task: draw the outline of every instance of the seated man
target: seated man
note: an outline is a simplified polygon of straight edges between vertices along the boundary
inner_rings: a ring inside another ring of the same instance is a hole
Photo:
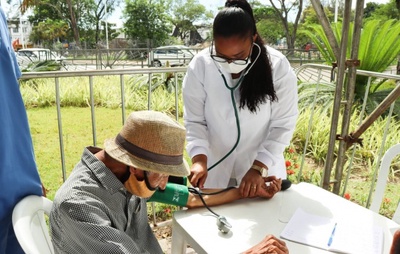
[[[158,188],[162,190],[166,187],[169,175],[176,176],[186,176],[190,173],[188,165],[184,161],[183,154],[185,139],[185,129],[177,122],[163,113],[152,111],[138,111],[130,114],[121,131],[116,138],[104,141],[105,150],[94,147],[85,148],[81,160],[76,166],[67,180],[56,193],[50,219],[52,239],[56,253],[163,253],[148,223],[146,203]],[[269,248],[277,253],[288,253],[285,243],[272,236],[268,236],[261,242],[246,253],[265,253]],[[208,205],[217,205],[233,201],[241,198],[238,188],[233,188],[217,195],[203,196]],[[281,180],[274,177],[264,179],[270,182],[269,186],[257,191],[257,196],[267,198],[271,197],[280,190]],[[186,207],[198,207],[203,205],[201,199],[195,194],[187,193],[186,202]]]

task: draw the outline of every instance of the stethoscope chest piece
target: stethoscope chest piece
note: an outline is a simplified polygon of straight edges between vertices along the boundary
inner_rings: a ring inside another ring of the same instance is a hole
[[[230,233],[229,232],[232,227],[228,222],[224,216],[219,216],[217,219],[217,225],[219,230],[224,234]]]

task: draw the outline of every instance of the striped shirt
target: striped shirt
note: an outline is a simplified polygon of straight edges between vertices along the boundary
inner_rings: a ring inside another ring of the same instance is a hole
[[[76,166],[67,180],[56,193],[50,219],[50,226],[55,253],[76,253],[83,254],[94,253],[98,254],[103,253],[107,254],[114,253],[163,253],[148,223],[146,199],[140,198],[129,193],[118,178],[100,161],[93,155],[101,149],[93,147],[87,147],[84,151],[81,160]]]

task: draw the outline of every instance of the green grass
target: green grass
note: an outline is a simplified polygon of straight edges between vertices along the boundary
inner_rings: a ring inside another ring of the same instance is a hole
[[[55,192],[61,185],[63,181],[62,168],[56,109],[54,106],[49,108],[31,109],[27,110],[32,136],[37,165],[41,178],[48,192],[48,198],[53,199]],[[68,176],[75,165],[80,159],[84,147],[95,144],[93,143],[90,108],[74,108],[70,107],[61,109],[61,113],[64,149],[65,155],[65,164]],[[114,137],[120,130],[122,126],[122,122],[121,109],[99,108],[95,108],[96,118],[97,146],[103,147],[103,143],[105,139]]]
[[[55,193],[63,182],[62,166],[56,109],[56,107],[27,109],[37,165],[41,178],[48,192],[48,198],[53,199]],[[62,126],[66,173],[68,175],[80,159],[84,148],[87,146],[95,145],[92,134],[92,127],[91,112],[90,108],[80,108],[68,107],[61,109]],[[97,133],[96,146],[103,148],[103,144],[105,140],[116,136],[122,128],[122,109],[100,108],[95,108],[96,135]],[[126,110],[127,115],[133,111]],[[189,160],[185,152],[186,159]]]
[[[39,173],[42,181],[47,191],[47,197],[53,201],[56,192],[63,183],[63,178],[58,129],[57,116],[55,107],[37,108],[27,110],[35,153],[36,161]],[[84,148],[87,146],[94,145],[92,134],[91,109],[89,108],[66,107],[61,109],[61,113],[66,173],[67,178],[80,159]],[[102,108],[95,108],[95,115],[97,140],[96,145],[103,148],[104,140],[115,137],[122,127],[122,113],[121,109]],[[163,221],[171,218],[173,211],[177,210],[176,206],[158,203],[154,206],[157,222]],[[153,207],[149,204],[149,209],[148,213],[149,219],[153,221]],[[186,151],[185,158],[189,161]],[[126,115],[132,111],[127,110]]]

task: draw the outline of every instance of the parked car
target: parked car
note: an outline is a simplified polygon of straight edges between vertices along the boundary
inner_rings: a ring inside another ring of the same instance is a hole
[[[32,62],[37,61],[53,60],[61,62],[61,61],[65,60],[65,57],[59,55],[55,52],[45,48],[24,48],[26,49],[21,49],[17,51],[17,55],[20,56],[29,58]]]
[[[15,52],[17,60],[19,66],[22,71],[43,71],[60,70],[61,66],[64,66],[63,60],[67,59],[60,55],[55,52],[48,49],[42,48],[26,48],[24,49],[20,49],[16,52]]]
[[[189,47],[181,45],[172,45],[170,46],[165,46],[159,47],[153,50],[150,55],[151,62],[153,66],[157,67],[166,66],[168,61],[170,67],[178,66],[187,65],[194,56],[197,53]]]
[[[21,69],[25,69],[30,63],[38,61],[38,58],[33,53],[32,55],[28,54],[18,54],[16,51],[15,53],[17,61],[18,64]]]

